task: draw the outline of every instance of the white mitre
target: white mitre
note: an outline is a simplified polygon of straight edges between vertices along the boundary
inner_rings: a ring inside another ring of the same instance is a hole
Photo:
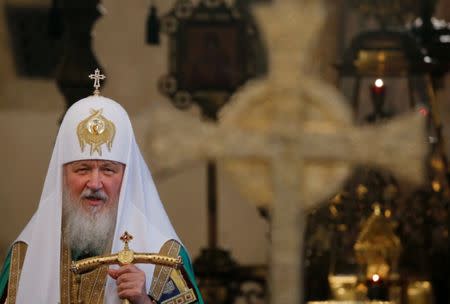
[[[77,102],[68,110],[62,122],[55,144],[38,209],[24,230],[16,241],[22,241],[28,244],[28,247],[20,279],[16,302],[20,304],[39,303],[60,303],[60,251],[63,177],[63,164],[82,159],[101,159],[121,162],[126,165],[119,199],[117,220],[112,248],[112,252],[118,252],[124,247],[119,238],[127,230],[134,238],[130,245],[133,250],[139,252],[159,252],[161,246],[169,239],[179,240],[170,222],[162,204],[150,173],[137,145],[129,117],[124,109],[113,100],[99,96],[91,96]],[[115,281],[108,277],[105,295],[105,303],[121,303],[117,295]],[[146,272],[148,291],[152,279],[154,266],[139,264],[139,268]]]

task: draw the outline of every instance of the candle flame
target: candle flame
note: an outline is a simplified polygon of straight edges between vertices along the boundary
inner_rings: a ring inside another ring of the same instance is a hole
[[[379,88],[383,87],[384,85],[384,83],[382,79],[379,78],[375,80],[375,86]]]

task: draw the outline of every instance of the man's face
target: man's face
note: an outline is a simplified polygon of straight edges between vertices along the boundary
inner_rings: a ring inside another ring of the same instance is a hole
[[[112,204],[117,204],[120,192],[125,165],[117,162],[102,160],[79,160],[64,165],[64,171],[65,185],[71,197],[78,198],[83,208],[87,212],[91,212],[92,210],[99,211],[105,208],[116,207]]]

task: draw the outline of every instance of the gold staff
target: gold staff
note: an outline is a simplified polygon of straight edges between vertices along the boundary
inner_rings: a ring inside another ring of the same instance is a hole
[[[116,254],[92,257],[72,262],[71,271],[77,275],[80,275],[93,270],[102,265],[111,265],[115,264],[121,266],[134,263],[135,264],[142,263],[159,265],[171,267],[177,269],[183,264],[181,257],[175,258],[152,253],[136,253],[129,248],[128,243],[134,238],[126,230],[120,238],[124,243],[124,249]],[[128,299],[124,299],[121,304],[129,304]],[[77,290],[80,286],[76,286]],[[75,281],[79,283],[79,280]]]

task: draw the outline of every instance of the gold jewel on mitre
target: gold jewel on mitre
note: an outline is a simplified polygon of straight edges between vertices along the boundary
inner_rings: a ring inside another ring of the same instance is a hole
[[[109,151],[111,151],[112,145],[114,139],[115,133],[115,126],[112,121],[105,118],[102,114],[103,109],[95,110],[91,109],[91,115],[87,118],[80,122],[77,128],[77,134],[80,144],[81,152],[83,152],[86,144],[90,145],[90,155],[93,155],[96,151],[101,157],[102,153],[101,145],[105,143]]]

